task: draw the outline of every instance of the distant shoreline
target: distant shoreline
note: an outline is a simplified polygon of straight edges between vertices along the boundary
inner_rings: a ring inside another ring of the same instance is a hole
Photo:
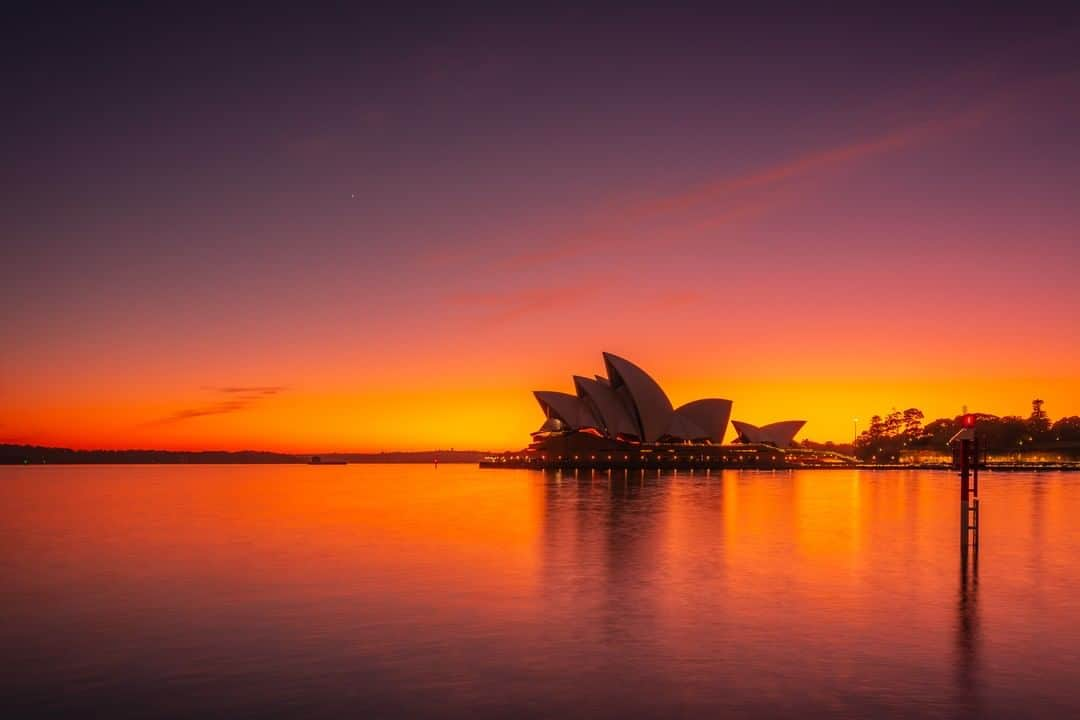
[[[316,456],[325,464],[353,463],[358,464],[424,463],[478,463],[483,457],[493,454],[489,451],[437,450],[370,453],[331,453],[297,454],[256,451],[180,451],[135,449],[113,450],[77,450],[65,448],[25,445],[0,444],[0,465],[39,465],[44,464],[69,465],[110,464],[309,464]]]
[[[523,467],[484,461],[500,454],[487,451],[453,450],[403,451],[367,453],[290,454],[261,451],[185,451],[151,450],[76,450],[68,448],[6,444],[0,444],[0,466],[79,465],[103,465],[118,464],[141,465],[194,465],[226,464],[247,465],[270,464],[312,465],[371,464],[456,464],[475,464],[487,467]],[[1043,463],[1021,462],[1017,463],[988,463],[983,470],[991,472],[1080,471],[1080,463]],[[799,469],[925,470],[951,470],[950,465],[935,463],[885,464],[860,463],[834,467],[803,466]],[[590,469],[584,464],[581,469]]]

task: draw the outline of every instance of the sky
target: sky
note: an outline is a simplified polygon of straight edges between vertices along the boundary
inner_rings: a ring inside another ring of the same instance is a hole
[[[521,448],[543,419],[532,389],[572,391],[571,374],[603,373],[602,350],[632,359],[660,381],[676,405],[705,396],[732,399],[735,418],[758,424],[792,418],[808,420],[801,438],[846,441],[871,415],[916,406],[930,418],[971,411],[1026,415],[1037,396],[1053,418],[1080,411],[1080,11],[1035,6],[880,11],[754,3],[754,9],[458,6],[436,9],[400,4],[294,11],[32,7],[10,17],[0,136],[0,308],[0,441],[88,448],[261,449],[296,452]]]

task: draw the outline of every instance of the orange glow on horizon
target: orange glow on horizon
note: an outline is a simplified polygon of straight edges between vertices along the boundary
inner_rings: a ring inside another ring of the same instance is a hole
[[[65,402],[60,398],[39,398],[33,403],[6,405],[0,412],[0,441],[91,449],[147,448],[173,450],[245,449],[303,453],[449,449],[510,450],[522,448],[544,418],[531,393],[532,388],[572,391],[570,374],[593,372],[592,366],[567,364],[560,373],[545,372],[531,384],[509,385],[505,379],[493,387],[478,379],[474,389],[465,378],[446,378],[447,387],[404,389],[357,388],[339,392],[291,388],[228,411],[212,412],[221,408],[220,392],[205,389],[171,399],[109,398],[102,393]],[[932,381],[908,378],[886,381],[868,379],[739,377],[679,377],[674,368],[658,372],[641,362],[667,390],[675,406],[697,398],[724,397],[734,401],[732,418],[759,424],[788,419],[808,420],[798,439],[849,441],[855,429],[852,418],[861,418],[858,429],[864,429],[872,415],[913,406],[923,410],[928,420],[959,415],[964,405],[983,413],[1027,415],[1032,397],[1042,397],[1052,418],[1080,412],[1080,384],[1066,378],[975,378]],[[191,416],[173,420],[178,408],[188,408]]]

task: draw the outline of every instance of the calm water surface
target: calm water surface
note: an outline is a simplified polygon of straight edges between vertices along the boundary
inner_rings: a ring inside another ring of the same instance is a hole
[[[460,466],[115,466],[0,468],[0,647],[3,653],[0,693],[9,716],[190,717],[951,717],[1080,717],[1080,474],[984,475],[982,540],[978,561],[963,569],[958,552],[958,482],[952,473],[836,471],[551,475]]]

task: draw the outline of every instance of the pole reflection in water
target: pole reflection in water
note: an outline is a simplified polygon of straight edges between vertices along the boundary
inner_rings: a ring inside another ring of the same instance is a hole
[[[980,633],[978,607],[979,551],[977,544],[961,549],[959,590],[957,608],[956,655],[957,691],[957,715],[963,717],[979,717],[980,712],[978,676]]]

